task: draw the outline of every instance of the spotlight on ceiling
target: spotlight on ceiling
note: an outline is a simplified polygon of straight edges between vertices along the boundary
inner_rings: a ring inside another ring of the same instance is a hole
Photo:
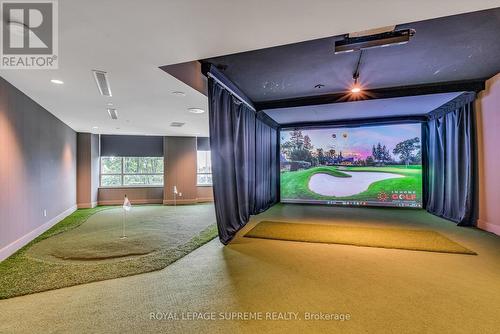
[[[351,89],[352,94],[353,93],[357,93],[361,92],[361,87],[357,84],[357,80],[354,85]]]
[[[403,29],[405,30],[392,31],[370,35],[355,37],[349,37],[349,35],[345,35],[343,39],[335,42],[335,54],[345,53],[374,48],[385,47],[393,45],[400,45],[408,43],[410,39],[415,33],[415,29]]]
[[[187,93],[185,93],[181,91],[173,91],[172,94],[178,96],[182,97],[187,95],[185,94]]]
[[[61,80],[57,79],[52,79],[51,82],[55,84],[62,85],[60,84],[64,84],[65,83]]]
[[[200,108],[188,108],[188,111],[195,114],[200,114],[205,112],[205,110]]]

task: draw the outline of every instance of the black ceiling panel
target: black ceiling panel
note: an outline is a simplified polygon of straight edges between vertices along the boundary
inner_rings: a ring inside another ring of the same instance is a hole
[[[396,29],[411,28],[417,32],[408,44],[365,50],[360,65],[360,81],[366,89],[372,89],[490,78],[500,71],[500,8],[401,25]],[[359,56],[358,52],[334,55],[334,41],[343,37],[338,36],[213,58],[203,60],[223,68],[223,73],[239,87],[251,99],[255,102],[269,101],[344,92],[348,89],[352,82],[352,76]],[[317,84],[325,85],[320,88],[315,88]]]

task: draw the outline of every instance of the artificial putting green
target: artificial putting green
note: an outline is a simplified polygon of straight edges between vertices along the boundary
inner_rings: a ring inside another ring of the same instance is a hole
[[[403,166],[401,165],[395,165],[391,166],[379,166],[368,167],[348,166],[344,167],[328,166],[322,166],[291,172],[287,171],[280,174],[281,182],[281,199],[322,200],[337,200],[378,201],[377,196],[381,191],[400,190],[416,190],[417,201],[421,201],[422,195],[422,171],[420,165]],[[339,197],[321,195],[310,190],[309,187],[309,180],[315,174],[322,173],[337,177],[351,177],[343,171],[348,172],[381,172],[398,174],[404,176],[403,178],[396,178],[377,181],[372,183],[367,190],[355,195]]]
[[[127,216],[125,227],[126,238],[121,239],[122,234],[123,210],[119,207],[99,207],[92,209],[80,209],[44,233],[0,264],[0,299],[7,298],[91,282],[133,275],[162,269],[217,236],[217,231],[213,206],[208,204],[171,207],[158,205],[146,206],[135,206]]]

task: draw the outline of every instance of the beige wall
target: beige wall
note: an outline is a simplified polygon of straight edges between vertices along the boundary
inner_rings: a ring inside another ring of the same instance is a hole
[[[500,173],[497,172],[500,167],[500,74],[498,74],[486,82],[486,89],[480,93],[476,102],[477,123],[478,135],[478,163],[479,185],[479,214],[478,227],[500,235]]]
[[[92,172],[91,181],[91,197],[92,203],[98,203],[98,191],[100,183],[100,136],[96,134],[92,134],[90,139],[91,151],[90,157],[91,161],[90,163]]]
[[[197,189],[197,196],[198,202],[209,202],[213,201],[213,188],[210,186],[198,186]]]
[[[66,125],[2,78],[0,78],[0,243],[0,261],[7,257],[76,209],[76,133]]]
[[[85,133],[77,133],[77,140],[77,202],[78,208],[91,208],[96,206],[98,201],[99,173],[99,136],[95,134]]]
[[[119,205],[123,203],[124,197],[126,194],[132,204],[159,204],[163,203],[163,187],[129,187],[127,188],[100,188],[98,197],[99,197],[98,205]]]
[[[174,204],[174,198],[173,189],[176,185],[178,191],[183,196],[176,196],[175,204],[189,204],[201,202],[213,201],[212,187],[197,187],[197,166],[196,137],[165,137],[164,143],[165,161],[165,175],[164,198],[163,203],[170,205]]]

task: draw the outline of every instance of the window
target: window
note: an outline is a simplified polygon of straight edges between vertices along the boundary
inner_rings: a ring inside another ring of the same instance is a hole
[[[148,186],[163,186],[163,179],[164,161],[163,157],[101,157],[100,183],[101,187],[119,187]]]
[[[212,185],[211,162],[211,158],[210,151],[197,151],[197,186],[210,186]]]

